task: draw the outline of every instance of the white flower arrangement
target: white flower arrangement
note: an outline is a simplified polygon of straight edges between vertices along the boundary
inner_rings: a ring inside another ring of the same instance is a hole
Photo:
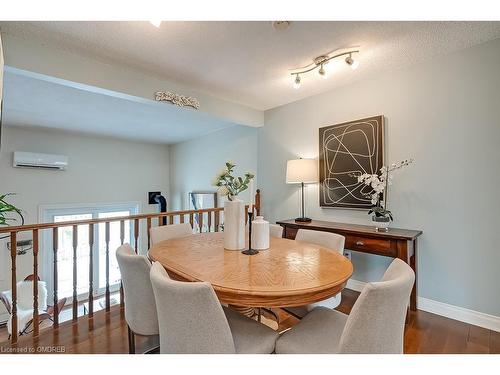
[[[372,208],[369,210],[368,214],[374,213],[376,217],[388,217],[393,220],[392,212],[387,209],[387,194],[388,186],[392,184],[393,172],[406,166],[413,163],[414,159],[406,159],[399,162],[391,164],[390,166],[384,166],[380,169],[379,174],[353,174],[352,177],[355,177],[359,183],[363,183],[372,189],[368,192],[363,194],[371,199]]]
[[[227,196],[230,201],[231,201],[240,193],[247,189],[250,182],[254,177],[254,174],[247,172],[245,173],[244,178],[240,177],[236,177],[232,176],[232,174],[236,165],[232,161],[227,161],[224,168],[215,176],[212,182],[213,186],[217,187],[218,193],[222,196]]]

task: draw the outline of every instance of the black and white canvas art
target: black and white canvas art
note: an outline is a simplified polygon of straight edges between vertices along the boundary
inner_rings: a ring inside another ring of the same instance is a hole
[[[327,207],[362,209],[371,208],[370,198],[363,195],[371,189],[359,181],[355,176],[363,173],[374,174],[378,173],[384,162],[384,120],[382,115],[368,118],[319,128],[320,207]]]

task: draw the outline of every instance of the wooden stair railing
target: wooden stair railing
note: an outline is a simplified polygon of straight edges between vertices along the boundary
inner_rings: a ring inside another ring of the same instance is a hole
[[[0,227],[0,233],[10,233],[11,282],[11,296],[12,334],[10,338],[12,344],[17,343],[19,334],[17,316],[17,240],[19,232],[31,232],[33,243],[33,274],[34,280],[39,280],[39,255],[40,249],[39,236],[43,230],[52,230],[53,275],[53,329],[59,325],[59,314],[62,307],[59,303],[58,292],[58,253],[59,245],[58,241],[59,227],[72,227],[72,260],[73,264],[72,297],[72,318],[75,322],[78,318],[77,265],[78,227],[82,225],[89,225],[89,274],[88,297],[88,319],[94,318],[94,295],[95,289],[93,284],[94,234],[95,224],[105,224],[105,273],[106,277],[105,298],[105,310],[109,312],[111,303],[111,296],[109,280],[110,272],[110,223],[117,221],[120,225],[120,243],[123,244],[125,239],[125,222],[133,223],[133,238],[131,238],[136,253],[139,252],[140,236],[140,220],[146,220],[147,240],[148,250],[150,246],[150,231],[154,218],[158,225],[162,225],[162,218],[167,217],[168,226],[174,224],[178,217],[178,223],[184,223],[187,217],[194,231],[202,233],[205,228],[207,232],[220,230],[222,207],[197,210],[189,210],[133,215],[117,217],[51,223],[29,224],[18,226]],[[38,283],[34,282],[33,291],[33,336],[39,336],[39,318]],[[260,190],[257,188],[253,209],[256,215],[260,215]],[[120,303],[123,304],[123,289],[120,282]],[[197,218],[197,226],[195,229],[195,214]],[[249,206],[245,205],[246,212]]]

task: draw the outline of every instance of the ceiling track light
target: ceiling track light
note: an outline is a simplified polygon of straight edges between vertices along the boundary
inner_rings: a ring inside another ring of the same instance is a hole
[[[300,75],[310,72],[317,69],[320,76],[325,79],[327,78],[327,71],[325,67],[331,60],[345,56],[345,63],[349,66],[354,70],[359,66],[359,61],[354,59],[352,56],[360,51],[354,49],[340,53],[332,55],[329,54],[316,57],[311,64],[305,67],[296,69],[292,72],[290,74],[295,77],[293,85],[295,89],[299,88],[301,84],[301,80]]]

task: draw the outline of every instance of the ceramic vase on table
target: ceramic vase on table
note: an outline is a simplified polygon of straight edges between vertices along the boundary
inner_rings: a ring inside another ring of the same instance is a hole
[[[252,248],[258,250],[264,250],[269,249],[269,243],[270,235],[269,222],[264,220],[263,216],[257,216],[255,220],[252,223]]]
[[[390,218],[386,216],[380,217],[373,215],[372,218],[372,224],[378,232],[379,231],[385,232],[387,231],[390,224]]]
[[[245,202],[235,198],[231,201],[226,201],[224,204],[224,248],[228,250],[241,250],[245,248]]]

